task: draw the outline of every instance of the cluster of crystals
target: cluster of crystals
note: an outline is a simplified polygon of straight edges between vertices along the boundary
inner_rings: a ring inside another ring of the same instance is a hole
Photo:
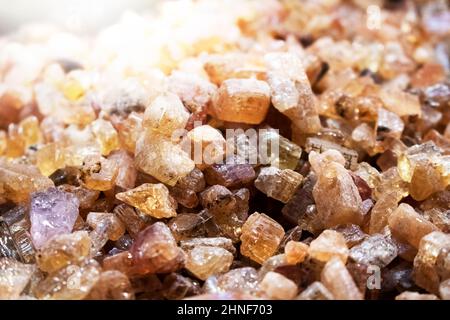
[[[163,3],[158,17],[147,19],[127,12],[121,21],[87,40],[54,28],[26,28],[0,40],[0,299],[295,299],[299,300],[364,299],[450,299],[450,11],[446,1],[378,1],[380,17],[367,17],[370,1],[276,0],[240,1],[204,0]]]

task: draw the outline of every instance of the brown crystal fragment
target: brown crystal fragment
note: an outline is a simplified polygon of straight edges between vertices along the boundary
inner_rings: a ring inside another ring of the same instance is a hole
[[[164,224],[160,222],[156,222],[139,233],[130,250],[132,257],[133,268],[138,274],[157,273],[167,273],[175,271],[179,269],[184,265],[185,259],[185,254],[177,245],[175,240],[171,233],[170,229]]]
[[[130,282],[127,276],[121,272],[114,270],[109,271],[105,271],[101,273],[99,279],[90,291],[88,296],[84,299],[89,300],[130,300],[134,299],[134,295],[132,287]]]
[[[200,286],[198,282],[194,281],[189,278],[176,273],[172,273],[164,278],[163,287],[164,295],[166,299],[178,300],[190,296],[195,295],[200,293]]]
[[[193,274],[198,278],[202,280],[206,280],[210,276],[216,274],[223,273],[229,270],[230,267],[233,260],[233,255],[228,251],[220,247],[208,246],[199,245],[187,251],[186,265],[185,266],[187,270]]]
[[[328,150],[336,150],[341,153],[345,160],[345,167],[352,170],[356,169],[357,162],[358,158],[358,153],[355,151],[344,147],[332,142],[323,139],[311,137],[312,138],[307,138],[305,146],[305,151],[309,153],[312,151],[314,151],[318,153],[322,153]]]
[[[255,178],[255,172],[251,164],[243,163],[239,163],[237,159],[231,158],[233,159],[226,159],[224,164],[214,164],[206,168],[204,172],[206,181],[209,185],[213,185],[217,184],[222,185],[226,187],[237,187],[245,184],[251,181]]]
[[[442,280],[446,280],[450,275],[450,269],[447,262],[446,266],[440,268],[439,263],[439,255],[447,249],[447,254],[450,250],[450,235],[438,231],[434,231],[424,236],[420,242],[419,250],[414,260],[413,278],[416,284],[432,293],[439,294],[439,285]]]
[[[237,252],[231,240],[227,238],[221,237],[217,237],[203,238],[199,237],[197,238],[193,238],[188,240],[184,240],[180,241],[180,246],[183,250],[187,251],[192,250],[198,246],[207,247],[213,247],[225,249],[234,255]]]
[[[136,180],[137,175],[137,171],[134,165],[133,159],[126,151],[122,150],[112,152],[107,159],[114,161],[118,167],[118,171],[117,176],[115,181],[115,185],[123,189],[129,189],[134,188]]]
[[[153,184],[148,183],[140,185],[139,187],[115,195],[117,199],[137,208],[146,214],[159,219],[162,218],[168,218],[176,216],[177,203],[169,194],[168,188],[162,184]]]
[[[408,243],[416,248],[419,248],[419,244],[422,238],[423,237],[432,232],[438,230],[438,228],[428,221],[422,216],[418,213],[408,204],[402,203],[398,207],[388,218],[389,227],[392,231],[393,235],[408,242]]]
[[[211,222],[212,216],[206,213],[204,214],[200,213],[196,214],[190,213],[183,213],[178,215],[169,221],[168,226],[172,232],[173,235],[177,241],[191,238],[196,237],[207,236],[208,232],[207,224]]]
[[[91,247],[91,239],[86,231],[78,231],[71,234],[66,234],[58,235],[49,240],[42,248],[40,248],[36,255],[37,264],[40,270],[50,273],[57,271],[60,269],[72,264],[77,264],[81,262],[89,256]]]
[[[349,252],[346,243],[345,239],[342,234],[336,231],[332,230],[325,230],[315,239],[311,243],[309,247],[308,253],[310,257],[319,261],[324,262],[328,261],[334,257],[338,257],[345,263],[347,259]]]
[[[264,119],[268,110],[270,102],[270,88],[266,82],[254,79],[228,79],[222,83],[214,100],[213,105],[213,112],[214,116],[221,120],[233,122],[237,122],[253,124],[260,124]]]
[[[362,200],[358,190],[351,176],[341,163],[335,161],[331,161],[326,158],[332,150],[319,155],[314,152],[310,152],[310,162],[313,163],[315,157],[317,157],[318,165],[313,165],[313,169],[318,178],[313,190],[313,195],[317,208],[317,212],[325,228],[333,227],[340,224],[351,223],[360,225],[363,219],[362,208]]]
[[[296,172],[289,169],[281,170],[275,167],[266,167],[261,169],[257,179],[255,180],[255,184],[256,188],[263,192],[268,196],[284,203],[286,203],[290,200],[298,186],[300,185],[303,179],[302,175]]]
[[[117,178],[118,170],[117,164],[113,161],[100,157],[93,156],[85,159],[81,170],[81,174],[80,179],[82,183],[86,188],[101,191],[106,191],[111,189],[114,187],[116,176]]]
[[[242,243],[240,248],[241,254],[261,264],[275,253],[284,235],[284,230],[277,222],[266,215],[255,212],[250,216],[242,227],[242,232],[241,239]]]
[[[262,280],[260,285],[262,290],[266,296],[270,299],[274,299],[285,300],[293,299],[297,294],[297,285],[292,281],[280,274],[275,272],[268,272]]]
[[[360,243],[366,239],[368,235],[364,233],[358,225],[351,224],[347,224],[345,225],[341,225],[334,228],[332,229],[342,234],[346,242],[348,248],[351,248],[356,245]]]
[[[42,281],[38,284],[34,291],[35,296],[39,299],[62,300],[80,300],[86,297],[97,282],[101,273],[99,264],[94,260],[88,260],[77,266],[70,265],[53,273],[51,273]]]
[[[334,257],[327,262],[322,271],[321,276],[321,281],[324,285],[331,293],[336,299],[341,300],[359,300],[363,299],[362,295],[344,264],[338,257]]]
[[[308,254],[308,245],[305,244],[301,242],[295,241],[290,241],[286,244],[285,248],[285,252],[286,260],[289,264],[295,264],[303,262],[306,258]]]
[[[147,223],[143,215],[142,215],[134,208],[125,204],[121,204],[116,206],[113,211],[116,216],[123,222],[128,233],[134,237],[137,234],[147,226]]]

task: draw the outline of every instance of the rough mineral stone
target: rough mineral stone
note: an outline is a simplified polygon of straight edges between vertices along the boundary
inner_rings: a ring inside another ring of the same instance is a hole
[[[245,163],[241,163],[236,159],[226,159],[224,164],[214,164],[206,168],[204,172],[206,181],[209,185],[213,185],[217,184],[222,185],[226,187],[235,187],[243,185],[253,180],[254,180],[256,174],[251,164]]]
[[[266,82],[254,79],[228,79],[223,82],[218,91],[213,103],[213,114],[220,120],[253,124],[258,124],[262,122],[267,114],[270,102],[270,87]]]
[[[388,238],[380,234],[375,234],[368,238],[358,245],[357,245],[350,249],[349,257],[354,261],[361,264],[370,265],[376,265],[382,268],[386,266],[396,258],[397,254],[397,248],[395,244]]]
[[[292,121],[295,126],[305,133],[315,133],[319,131],[321,127],[320,121],[313,94],[310,84],[299,56],[293,53],[270,53],[265,56],[266,65],[268,69],[268,82],[270,86],[273,105],[281,112],[288,116]]]
[[[321,276],[321,281],[324,285],[331,293],[336,299],[341,300],[359,300],[363,299],[362,295],[350,274],[346,268],[342,260],[337,257],[333,257],[332,259],[328,261],[322,271]]]
[[[134,165],[133,159],[126,151],[122,150],[118,150],[111,153],[108,159],[114,161],[118,168],[118,172],[115,181],[116,186],[126,190],[129,189],[134,188],[137,176],[137,171]]]
[[[147,226],[147,222],[144,216],[137,212],[135,208],[132,207],[125,204],[120,204],[114,208],[113,213],[123,222],[128,233],[133,237],[137,234]]]
[[[274,272],[267,272],[260,284],[261,289],[268,298],[271,299],[287,300],[292,299],[296,296],[298,291],[297,286],[294,282],[288,279],[282,275],[278,273]]]
[[[241,254],[261,264],[275,253],[284,235],[284,230],[277,222],[266,215],[255,212],[250,216],[242,227],[241,243]]]
[[[141,135],[136,144],[135,159],[135,164],[137,169],[154,177],[160,181],[171,186],[174,186],[178,180],[186,176],[194,169],[195,165],[187,153],[183,151],[179,145],[175,144],[168,138],[162,135],[147,132],[146,134]]]
[[[153,184],[147,183],[141,185],[138,187],[125,192],[116,194],[116,198],[128,204],[137,208],[146,214],[159,219],[162,218],[168,218],[176,216],[177,203],[169,194],[168,188],[162,184]]]
[[[46,190],[48,188],[53,186],[53,182],[49,179],[41,174],[37,168],[33,166],[22,164],[14,164],[0,158],[0,189],[2,194],[2,198],[18,203],[27,201],[29,198],[31,193],[42,190]]]
[[[317,207],[317,211],[325,227],[333,227],[340,224],[351,223],[361,225],[363,217],[362,212],[362,200],[358,190],[351,176],[341,163],[326,160],[327,152],[319,156],[314,152],[310,152],[310,159],[316,156],[324,158],[321,165],[312,167],[318,178],[313,190],[313,196]]]
[[[177,245],[175,240],[171,233],[169,228],[164,224],[160,222],[156,222],[139,233],[130,250],[134,267],[137,273],[141,274],[154,273],[167,273],[175,271],[181,268],[185,261],[185,254]]]
[[[224,249],[219,247],[199,245],[187,251],[186,269],[197,277],[201,280],[205,280],[211,275],[223,273],[229,270],[230,267],[233,260],[233,255],[228,251]]]
[[[208,235],[208,229],[207,224],[212,220],[212,216],[206,213],[204,214],[193,214],[189,213],[183,214],[178,214],[178,215],[169,221],[168,225],[174,237],[178,241],[195,237],[200,237]]]
[[[109,155],[113,151],[119,148],[119,140],[117,132],[110,122],[102,119],[98,119],[91,123],[91,129],[97,141],[100,146],[101,154],[105,156]]]
[[[334,298],[330,291],[320,282],[316,281],[311,284],[304,290],[303,290],[297,298],[299,300],[334,300]]]
[[[188,296],[196,295],[200,293],[200,286],[198,282],[194,281],[189,278],[176,273],[172,273],[164,278],[163,286],[164,294],[165,299],[170,299],[177,300],[182,299]]]
[[[325,230],[315,239],[311,243],[309,247],[308,253],[310,257],[319,261],[324,262],[328,261],[334,257],[338,257],[340,259],[345,263],[347,259],[349,252],[346,243],[345,239],[342,234],[336,231],[332,230]]]
[[[446,249],[450,250],[450,235],[438,231],[436,231],[424,236],[420,242],[419,250],[414,260],[414,266],[413,277],[416,284],[432,293],[439,294],[439,285],[441,281],[446,279],[441,279],[442,272],[438,268],[438,258],[441,251]]]
[[[394,235],[401,239],[407,241],[408,243],[416,248],[419,248],[419,244],[422,238],[423,237],[432,232],[438,230],[438,228],[428,221],[422,216],[418,213],[408,204],[402,203],[398,207],[388,218],[389,227]]]
[[[170,137],[175,130],[184,128],[189,118],[189,114],[178,96],[168,92],[156,97],[145,110],[143,126],[151,130]]]
[[[31,223],[31,234],[34,246],[40,249],[51,237],[58,235],[70,233],[78,216],[79,200],[72,194],[61,191],[55,188],[51,188],[46,191],[34,193],[31,199],[30,219]]]
[[[115,182],[118,172],[118,168],[116,162],[111,160],[106,159],[102,157],[93,156],[85,159],[83,165],[80,178],[83,184],[86,188],[101,191],[106,191],[112,189],[114,186]]]
[[[281,135],[278,130],[270,129],[261,129],[259,132],[259,149],[257,155],[259,158],[259,162],[263,164],[269,164],[280,169],[288,169],[295,170],[299,164],[299,161],[302,155],[302,151],[301,147]],[[246,154],[242,150],[241,154]],[[249,159],[253,159],[250,156]]]
[[[360,243],[366,239],[368,235],[363,232],[359,226],[351,224],[347,224],[345,225],[341,225],[334,228],[334,230],[342,234],[343,235],[347,245],[350,248]]]
[[[309,152],[314,151],[318,153],[322,153],[328,150],[336,150],[340,152],[344,156],[345,160],[345,167],[352,170],[356,168],[357,164],[358,157],[358,153],[356,151],[346,148],[334,143],[327,140],[316,138],[307,138],[305,146],[305,151]]]
[[[50,239],[37,253],[36,258],[39,269],[45,272],[52,273],[72,264],[77,264],[89,257],[91,246],[91,239],[86,231],[78,231],[71,234],[65,234],[57,235]]]
[[[35,269],[33,265],[24,264],[10,258],[0,258],[0,300],[13,299],[18,299],[20,295],[25,288],[29,282]]]
[[[241,268],[237,268],[229,271],[228,272],[218,276],[216,280],[214,291],[223,292],[235,292],[251,294],[255,294],[259,292],[259,286],[258,273],[254,268],[250,267],[245,267]]]
[[[287,203],[293,195],[295,191],[299,186],[303,180],[303,176],[296,172],[289,169],[281,170],[275,167],[266,167],[261,169],[257,179],[255,180],[255,184],[256,188],[263,192],[268,196],[284,203]]]
[[[86,260],[85,262],[77,266],[73,265],[66,266],[66,267],[48,275],[45,279],[38,284],[34,291],[35,296],[39,299],[64,300],[77,300],[84,299],[97,282],[101,273],[99,264],[94,260]]]
[[[308,245],[298,241],[290,241],[286,244],[285,248],[285,252],[286,260],[289,264],[295,264],[303,262],[306,258],[308,254]]]
[[[119,271],[113,270],[109,271],[105,271],[101,273],[99,278],[95,285],[93,286],[88,295],[85,299],[90,300],[130,300],[134,299],[134,295],[132,287],[130,282],[127,276]]]

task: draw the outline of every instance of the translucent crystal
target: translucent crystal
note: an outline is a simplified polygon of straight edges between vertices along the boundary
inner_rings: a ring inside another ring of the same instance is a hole
[[[13,259],[9,258],[0,258],[0,300],[13,299],[17,299],[28,284],[30,280],[35,269],[34,265],[29,265],[21,263]]]
[[[186,176],[180,179],[175,186],[170,188],[170,193],[176,200],[179,203],[185,207],[189,208],[193,208],[197,206],[199,202],[198,197],[196,193],[202,191],[205,187],[205,181],[203,173],[199,169],[195,168]]]
[[[450,236],[441,232],[436,231],[425,235],[420,242],[419,249],[414,261],[413,278],[416,284],[432,293],[438,294],[439,290],[439,285],[442,280],[446,279],[441,277],[446,275],[441,271],[447,271],[446,277],[450,274],[448,264],[447,266],[447,270],[440,270],[438,262],[440,253],[445,250],[450,250]]]
[[[267,78],[270,85],[272,96],[272,102],[275,107],[290,118],[295,126],[305,133],[315,133],[319,131],[321,127],[313,93],[302,63],[299,56],[292,53],[270,53],[265,56],[266,65],[268,69]]]
[[[206,280],[210,276],[216,274],[223,273],[229,270],[230,267],[233,260],[233,255],[228,251],[224,249],[219,247],[207,246],[199,245],[192,249],[187,251],[186,269],[196,276],[198,278],[202,280]]]
[[[312,138],[307,138],[305,146],[305,151],[309,152],[314,151],[320,153],[322,153],[328,150],[336,150],[340,152],[344,156],[345,160],[345,167],[352,170],[356,169],[357,162],[358,158],[358,153],[355,151],[341,146],[332,142],[323,139],[310,137]]]
[[[177,203],[169,194],[168,188],[162,184],[153,184],[147,183],[125,192],[116,194],[116,198],[126,203],[139,209],[144,213],[156,218],[168,218],[176,216]]]
[[[418,97],[406,92],[401,91],[398,89],[394,89],[385,89],[380,91],[380,97],[383,102],[386,109],[397,114],[398,116],[421,115],[421,109],[419,99]]]
[[[118,173],[118,169],[117,165],[114,161],[106,159],[102,157],[91,156],[86,158],[85,159],[81,171],[81,178],[82,183],[86,188],[101,191],[106,191],[111,189],[114,187],[116,178]]]
[[[201,199],[202,205],[206,208],[212,217],[212,221],[217,227],[219,232],[223,235],[231,238],[233,242],[238,242],[241,234],[242,226],[247,218],[248,214],[250,193],[248,189],[245,188],[239,189],[233,192],[222,186],[218,185],[214,185],[201,193]]]
[[[402,179],[396,167],[392,167],[381,174],[378,180],[378,182],[373,190],[373,196],[375,200],[381,199],[381,197],[386,193],[398,192],[398,196],[401,199],[409,194],[408,189],[408,184],[404,181]]]
[[[22,164],[14,164],[0,158],[0,189],[3,198],[17,203],[22,202],[26,202],[29,198],[30,194],[36,191],[43,190],[53,186],[53,182],[49,179],[41,174],[36,167]]]
[[[425,217],[430,221],[443,232],[450,233],[450,211],[448,210],[440,210],[435,208],[435,209],[428,210],[424,212]]]
[[[155,98],[145,110],[143,125],[144,127],[156,132],[170,137],[175,130],[184,128],[189,118],[189,114],[178,96],[172,93],[167,92]]]
[[[383,193],[377,201],[372,209],[370,218],[369,233],[372,234],[377,233],[382,231],[384,227],[388,224],[388,219],[392,212],[397,209],[398,203],[401,199],[402,195],[398,192],[394,190]]]
[[[173,143],[167,138],[161,135],[147,133],[141,136],[137,142],[135,156],[135,162],[137,169],[150,175],[162,182],[171,186],[174,186],[178,180],[186,176],[194,169],[195,165],[187,153],[182,150],[180,146]]]
[[[178,215],[169,221],[168,225],[177,241],[194,237],[199,237],[208,235],[207,223],[212,219],[212,216],[208,214],[201,214],[203,213],[193,214],[189,213],[183,214],[178,214]]]
[[[306,258],[308,254],[308,249],[309,249],[308,245],[298,241],[290,241],[286,244],[285,248],[285,252],[286,260],[289,264],[295,264],[303,262]]]
[[[134,165],[133,159],[126,151],[122,150],[118,150],[111,153],[108,159],[116,163],[118,170],[117,176],[115,181],[115,185],[123,189],[129,189],[134,188],[136,180],[137,175],[137,171]]]
[[[166,273],[175,271],[183,267],[185,260],[185,254],[178,246],[168,227],[164,223],[156,222],[139,233],[130,250],[135,271],[140,274],[155,273]]]
[[[66,267],[48,275],[45,279],[38,284],[34,291],[35,296],[39,299],[64,300],[80,300],[86,297],[97,282],[101,272],[100,267],[95,260],[86,260],[85,262],[77,266],[73,265],[66,266]]]
[[[382,268],[388,265],[397,255],[397,248],[395,244],[388,238],[380,234],[375,234],[362,242],[361,244],[357,245],[350,249],[349,257],[355,262],[367,265],[376,265]]]
[[[296,172],[289,169],[281,170],[275,167],[265,167],[261,169],[257,179],[254,182],[257,189],[258,189],[270,197],[280,201],[286,203],[290,200],[297,188],[301,183],[303,179],[302,175]]]
[[[127,118],[120,122],[115,125],[116,129],[118,133],[118,137],[122,148],[131,153],[134,153],[136,148],[136,143],[142,131],[142,115],[135,112],[132,112]]]
[[[338,257],[340,259],[345,263],[347,259],[349,252],[346,243],[345,239],[342,234],[336,231],[332,230],[325,230],[315,239],[311,243],[308,250],[309,256],[313,258],[323,262],[327,262],[334,257]]]
[[[22,140],[23,138],[25,150],[29,147],[43,142],[43,136],[40,129],[39,124],[39,120],[34,116],[29,116],[21,121],[19,124],[19,130]]]
[[[133,265],[133,259],[131,253],[128,251],[123,251],[113,255],[105,257],[102,262],[102,266],[104,270],[116,270],[121,272],[129,276],[135,276],[136,274]]]
[[[261,289],[268,298],[271,299],[287,300],[292,299],[296,296],[298,291],[297,286],[294,282],[288,279],[282,275],[278,273],[274,272],[268,272],[264,277],[260,285]]]
[[[134,208],[125,204],[120,204],[114,208],[113,213],[123,222],[128,233],[134,237],[137,234],[147,226],[147,222],[145,218]]]
[[[56,143],[51,143],[43,146],[37,151],[36,156],[36,165],[39,169],[42,174],[46,176],[49,176],[54,173],[58,169],[62,169],[65,165],[65,153],[63,149]]]
[[[90,255],[91,239],[86,231],[78,231],[71,234],[65,234],[57,235],[50,239],[37,253],[37,264],[42,271],[51,273],[61,269],[71,264],[78,264]]]
[[[270,130],[260,132],[258,141],[260,148],[259,153],[259,157],[265,157],[264,164],[270,163],[270,165],[277,167],[280,169],[288,169],[295,170],[297,167],[302,154],[302,149],[298,145],[282,136],[276,130],[268,129]],[[266,154],[263,150],[261,146],[267,147]],[[260,159],[261,163],[262,159]]]
[[[283,215],[286,219],[292,223],[297,224],[299,219],[303,217],[306,213],[309,206],[314,205],[314,199],[312,194],[314,185],[316,182],[316,176],[312,173],[305,178],[302,186],[296,190],[291,198],[283,208],[282,211]]]
[[[119,140],[117,132],[110,122],[102,119],[98,119],[91,123],[91,129],[100,147],[101,153],[103,156],[107,156],[113,151],[119,148]]]
[[[134,293],[130,282],[127,276],[119,271],[115,270],[111,270],[109,271],[105,271],[101,273],[99,278],[95,285],[93,286],[88,295],[85,299],[90,300],[130,300],[134,299]]]
[[[105,245],[108,240],[117,241],[120,237],[124,235],[125,231],[125,226],[121,220],[117,216],[112,213],[96,212],[90,212],[86,218],[86,222],[93,230],[90,235],[92,239],[92,250],[94,254],[99,250]]]
[[[218,91],[213,103],[213,115],[219,119],[226,121],[254,124],[258,124],[262,122],[267,114],[270,102],[270,88],[266,82],[253,79],[228,79],[223,82]]]
[[[327,262],[322,271],[321,276],[321,281],[324,285],[331,293],[336,299],[341,300],[362,300],[363,298],[361,293],[357,287],[354,281],[341,259],[334,257]]]
[[[316,281],[312,283],[304,290],[303,290],[297,298],[299,300],[334,300],[334,298],[330,291],[320,282]]]
[[[58,235],[70,233],[78,216],[79,200],[72,194],[61,191],[55,188],[51,188],[46,191],[41,192],[37,192],[32,195],[31,202],[30,216],[31,226],[31,234],[34,246],[40,249],[51,237]]]
[[[398,207],[388,218],[389,227],[391,230],[393,235],[407,242],[415,248],[419,248],[419,244],[422,238],[426,235],[434,231],[438,231],[438,228],[428,221],[422,216],[414,210],[414,208],[409,205],[405,203],[401,203]]]
[[[332,227],[337,225],[346,223],[361,224],[362,220],[362,200],[358,190],[351,176],[341,163],[333,161],[326,161],[327,151],[323,156],[324,160],[321,165],[313,168],[318,178],[313,190],[313,196],[317,207],[317,211],[325,227]],[[310,160],[316,156],[315,151],[310,154]]]
[[[242,232],[241,239],[242,243],[240,248],[241,254],[261,264],[275,253],[284,235],[284,230],[277,222],[266,215],[255,212],[250,216],[242,227]]]

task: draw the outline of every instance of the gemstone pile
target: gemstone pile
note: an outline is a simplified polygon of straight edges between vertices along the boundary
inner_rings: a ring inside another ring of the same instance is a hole
[[[118,23],[86,37],[49,25],[24,26],[12,34],[0,36],[0,299],[221,299],[361,300],[366,299],[419,300],[450,300],[450,14],[449,1],[282,0],[203,0],[162,2],[151,17],[127,12]]]

